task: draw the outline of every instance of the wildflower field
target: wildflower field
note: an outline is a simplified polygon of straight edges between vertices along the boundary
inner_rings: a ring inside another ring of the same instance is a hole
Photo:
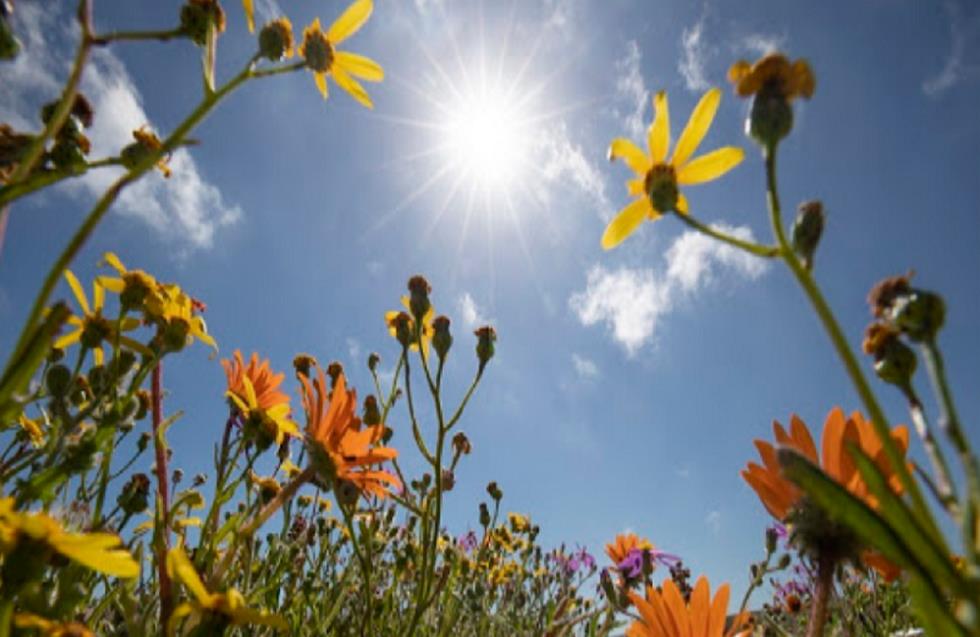
[[[980,636],[980,492],[977,311],[980,244],[976,68],[980,12],[959,4],[843,3],[730,14],[723,8],[552,0],[538,2],[186,0],[0,1],[0,637],[279,635],[732,637],[737,636]],[[919,54],[904,53],[902,33],[942,31],[946,11],[954,48],[939,75],[909,84]],[[854,12],[854,23],[836,35],[836,11]]]

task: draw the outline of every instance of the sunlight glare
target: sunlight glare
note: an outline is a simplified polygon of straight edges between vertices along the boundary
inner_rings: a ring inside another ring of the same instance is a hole
[[[450,107],[450,115],[445,125],[446,145],[451,162],[458,164],[467,177],[489,189],[506,189],[521,172],[525,161],[526,142],[521,123],[524,119],[513,103],[508,100],[502,91],[481,91],[480,94],[469,95]]]

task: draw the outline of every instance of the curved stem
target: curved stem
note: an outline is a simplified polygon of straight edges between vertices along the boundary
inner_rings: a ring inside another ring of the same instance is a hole
[[[953,518],[958,520],[960,516],[958,507],[956,491],[952,481],[949,466],[943,453],[936,440],[928,421],[922,404],[910,383],[904,390],[909,403],[910,416],[932,466],[934,477],[937,497]]]
[[[945,544],[918,486],[912,476],[891,435],[889,424],[859,365],[858,361],[832,311],[809,271],[802,266],[788,242],[782,222],[776,176],[776,146],[767,147],[764,154],[767,180],[767,200],[772,228],[780,248],[780,254],[812,304],[867,412],[884,449],[887,458],[911,499],[918,516],[928,527],[928,533],[941,544]]]
[[[675,211],[674,215],[684,223],[689,226],[702,233],[736,248],[759,257],[768,258],[774,258],[780,256],[780,248],[777,246],[767,246],[740,239],[720,231],[695,219],[689,215],[680,213]]]

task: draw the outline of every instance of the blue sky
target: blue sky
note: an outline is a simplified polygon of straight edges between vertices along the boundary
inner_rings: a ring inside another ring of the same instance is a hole
[[[609,139],[622,135],[638,138],[651,117],[650,91],[668,90],[674,138],[703,90],[724,85],[723,103],[702,150],[735,143],[746,148],[747,160],[722,180],[687,190],[694,216],[768,241],[761,160],[741,131],[746,108],[723,83],[728,64],[775,46],[811,62],[817,75],[816,96],[797,108],[797,127],[781,151],[781,190],[786,208],[813,197],[824,200],[829,221],[816,263],[817,277],[855,344],[868,320],[865,293],[878,278],[915,268],[919,285],[943,292],[950,310],[942,339],[968,434],[979,443],[980,397],[972,391],[980,349],[976,318],[980,312],[980,118],[980,10],[968,2],[728,3],[649,2],[381,0],[367,26],[345,45],[385,66],[385,83],[368,86],[376,108],[368,112],[336,88],[324,104],[307,72],[245,86],[195,132],[201,146],[178,153],[169,183],[155,175],[121,200],[73,266],[82,279],[92,276],[102,251],[115,250],[126,264],[178,282],[208,304],[207,321],[224,355],[256,350],[286,371],[297,352],[344,361],[355,385],[367,390],[366,355],[377,350],[389,371],[398,351],[381,322],[415,272],[430,278],[437,309],[452,316],[456,342],[448,369],[448,396],[458,396],[476,368],[469,330],[487,320],[499,330],[497,354],[461,425],[474,443],[447,504],[449,526],[459,533],[474,524],[487,481],[498,480],[508,510],[527,511],[542,527],[545,544],[582,543],[597,553],[616,533],[630,528],[684,558],[694,572],[744,588],[747,564],[760,556],[767,514],[737,473],[754,455],[751,439],[770,435],[770,421],[798,413],[817,431],[830,407],[857,408],[857,399],[788,272],[707,244],[670,219],[647,225],[612,253],[598,248],[605,221],[626,202],[627,169],[604,160]],[[84,86],[96,105],[95,156],[117,151],[132,128],[144,123],[169,132],[199,100],[198,51],[186,43],[117,46],[98,55]],[[8,350],[41,277],[109,177],[95,175],[15,206],[0,259],[0,352]],[[178,464],[191,474],[205,467],[225,417],[222,370],[201,346],[166,364],[167,408],[188,413],[170,432]],[[66,21],[25,0],[16,7],[28,54],[1,69],[0,119],[26,128],[37,105],[54,95],[68,65]],[[500,104],[520,137],[507,177],[490,184],[462,158],[453,122],[473,100]],[[99,29],[156,27],[170,24],[179,4],[105,1],[96,6]],[[237,3],[228,2],[229,28],[220,41],[219,76],[228,77],[254,48]],[[297,30],[317,15],[329,24],[344,2],[283,3]],[[397,445],[412,459],[406,413],[398,409],[391,420]],[[895,421],[908,419],[896,394],[876,383]],[[279,11],[259,2],[263,20]]]

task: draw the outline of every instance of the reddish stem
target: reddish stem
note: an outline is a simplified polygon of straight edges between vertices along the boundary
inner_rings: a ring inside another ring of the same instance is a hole
[[[166,568],[166,552],[169,548],[169,496],[167,458],[163,440],[159,430],[163,420],[162,409],[162,363],[158,362],[153,369],[151,381],[152,413],[152,428],[154,441],[155,463],[158,491],[158,501],[162,510],[159,517],[162,523],[161,540],[157,557],[158,575],[160,586],[160,617],[161,631],[165,630],[173,609],[172,588],[169,575]]]
[[[833,585],[833,578],[836,565],[836,561],[825,552],[821,552],[817,559],[817,574],[816,585],[812,600],[811,613],[806,637],[819,637],[823,635],[825,626],[828,616],[828,604]]]

